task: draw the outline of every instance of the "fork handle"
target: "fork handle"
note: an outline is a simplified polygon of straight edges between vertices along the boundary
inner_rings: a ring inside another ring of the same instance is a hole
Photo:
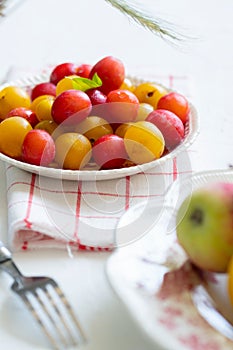
[[[21,285],[21,282],[24,277],[14,262],[12,258],[12,254],[11,253],[5,245],[0,241],[0,269],[1,269],[10,275],[18,284],[19,285]]]
[[[12,254],[11,253],[8,249],[3,243],[3,242],[0,241],[0,264],[1,264],[12,258]]]

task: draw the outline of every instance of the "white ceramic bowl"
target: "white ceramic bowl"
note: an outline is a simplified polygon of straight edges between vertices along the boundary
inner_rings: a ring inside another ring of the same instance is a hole
[[[189,101],[190,107],[190,115],[189,120],[186,124],[185,133],[185,137],[181,144],[168,154],[158,159],[148,163],[119,169],[101,170],[96,169],[96,167],[91,166],[81,170],[66,170],[33,165],[13,159],[1,153],[0,154],[0,160],[8,163],[26,171],[38,174],[42,176],[70,180],[78,180],[91,181],[106,180],[120,178],[130,175],[136,174],[140,172],[144,172],[152,168],[156,168],[161,169],[167,161],[176,157],[180,153],[188,149],[195,139],[199,132],[199,119],[198,114],[194,106]],[[0,89],[8,85],[14,85],[22,87],[29,88],[41,82],[48,81],[48,71],[46,71],[42,74],[23,78],[19,80],[2,85]],[[145,80],[141,79],[130,77],[133,83],[140,83]],[[172,90],[168,89],[166,90],[170,91]]]

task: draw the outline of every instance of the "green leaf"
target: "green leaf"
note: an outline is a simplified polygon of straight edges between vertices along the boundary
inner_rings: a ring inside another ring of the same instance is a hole
[[[102,86],[102,81],[96,72],[91,79],[80,77],[71,78],[73,83],[73,88],[78,90],[85,91],[86,91],[93,88],[97,88],[101,86]]]

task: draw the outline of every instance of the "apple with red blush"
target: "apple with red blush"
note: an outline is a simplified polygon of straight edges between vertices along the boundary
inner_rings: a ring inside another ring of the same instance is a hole
[[[176,219],[176,229],[178,241],[183,248],[190,260],[201,269],[216,272],[227,272],[228,265],[233,254],[233,183],[218,181],[217,182],[203,185],[196,189],[187,197],[183,201],[177,210]]]

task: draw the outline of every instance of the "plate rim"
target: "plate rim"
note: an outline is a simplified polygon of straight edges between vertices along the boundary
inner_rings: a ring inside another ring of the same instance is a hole
[[[136,258],[138,254],[138,246],[134,247],[128,248],[128,246],[121,247],[116,249],[110,256],[107,260],[105,266],[105,271],[106,277],[112,289],[116,295],[125,307],[128,313],[135,322],[142,332],[147,336],[150,341],[165,350],[168,350],[165,343],[158,335],[158,333],[151,334],[150,330],[144,324],[143,326],[140,319],[132,308],[132,305],[128,305],[127,300],[123,297],[125,293],[124,290],[126,289],[130,290],[130,287],[125,286],[121,287],[117,286],[117,281],[114,275],[115,267],[123,257],[123,260],[127,262],[127,258],[129,259]],[[172,196],[174,188],[182,181],[188,183],[200,178],[206,178],[206,182],[210,177],[214,181],[219,178],[226,176],[233,182],[233,169],[228,168],[226,169],[219,169],[207,170],[193,173],[184,179],[178,179],[173,182],[170,186],[165,194],[165,198],[166,197]],[[141,202],[143,203],[138,203],[133,206],[128,210],[134,210],[134,208],[143,206],[146,201]],[[172,202],[172,201],[167,200],[165,206],[169,208]],[[174,348],[169,346],[169,350],[177,350]],[[153,202],[159,204],[159,202],[154,201],[150,202],[153,206]],[[217,335],[219,333],[210,326]],[[145,247],[141,246],[144,251],[145,255]],[[136,289],[135,287],[133,293],[136,293]],[[127,210],[123,215],[127,215]],[[122,219],[120,217],[119,221]],[[141,255],[143,256],[143,252]],[[117,231],[117,225],[116,228]]]
[[[112,290],[116,296],[125,307],[125,308],[133,321],[140,330],[147,338],[151,343],[151,344],[155,344],[155,340],[156,342],[156,346],[160,346],[158,350],[168,350],[167,346],[166,348],[163,343],[159,341],[159,337],[153,336],[151,334],[147,327],[143,327],[141,326],[140,317],[136,316],[133,312],[131,308],[131,306],[128,306],[126,300],[123,300],[123,299],[120,292],[116,285],[115,280],[110,277],[110,271],[112,270],[112,266],[113,266],[118,262],[122,255],[124,256],[121,251],[117,251],[117,252],[111,255],[108,259],[106,264],[105,265],[105,274],[110,285]],[[168,349],[170,350],[176,350],[175,347],[174,349]]]

